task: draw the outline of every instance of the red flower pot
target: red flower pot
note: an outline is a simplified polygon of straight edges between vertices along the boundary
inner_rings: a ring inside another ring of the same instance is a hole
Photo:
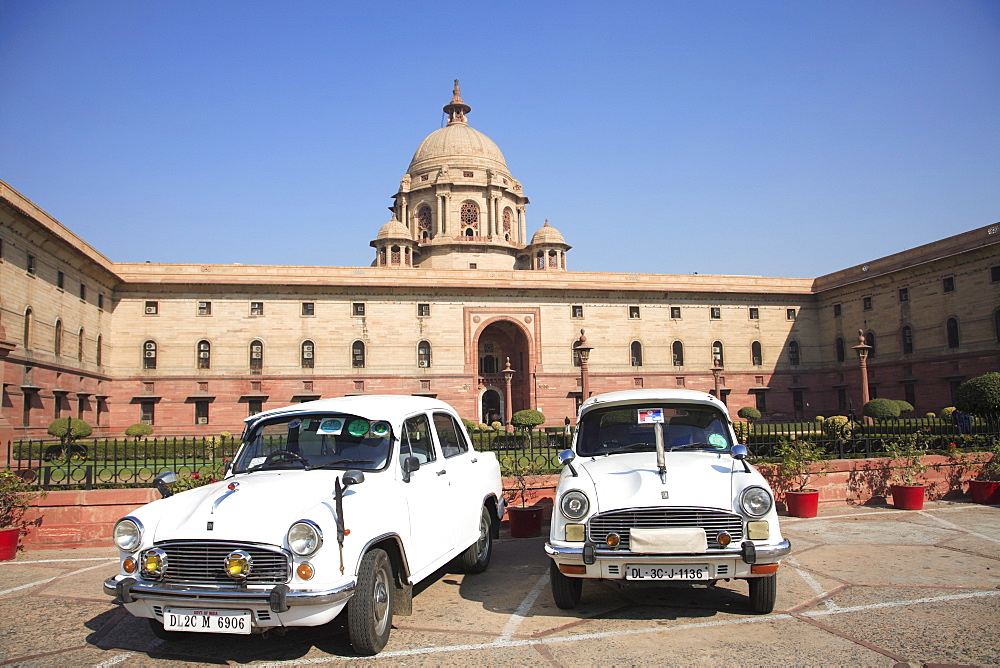
[[[974,480],[970,482],[970,493],[973,502],[981,504],[1000,504],[1000,481],[986,481]]]
[[[891,493],[893,501],[893,505],[898,509],[907,510],[922,510],[924,501],[924,491],[925,489],[923,485],[891,485]]]
[[[816,517],[818,513],[818,500],[819,494],[818,490],[805,490],[801,491],[790,491],[785,493],[785,503],[788,513],[794,517],[807,518]]]
[[[20,534],[20,528],[15,527],[13,528],[0,529],[0,561],[4,561],[13,560],[16,556],[18,541]]]
[[[511,536],[518,538],[540,536],[541,530],[543,512],[543,508],[539,507],[508,507],[507,511]]]

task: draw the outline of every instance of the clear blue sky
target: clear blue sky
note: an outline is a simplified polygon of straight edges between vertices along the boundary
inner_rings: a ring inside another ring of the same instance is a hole
[[[1000,4],[997,0],[745,2],[445,2],[0,0],[0,177],[115,261],[365,266],[375,257],[368,243],[389,218],[388,205],[416,147],[440,123],[455,77],[461,80],[471,125],[496,141],[532,203],[528,209],[529,235],[548,218],[574,247],[568,257],[570,270],[817,276],[1000,220]]]

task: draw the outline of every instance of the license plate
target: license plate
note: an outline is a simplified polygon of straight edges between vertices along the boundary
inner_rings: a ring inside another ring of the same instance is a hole
[[[710,570],[708,564],[687,564],[685,565],[627,565],[625,571],[626,580],[710,580]]]
[[[212,610],[172,609],[168,608],[164,611],[163,622],[165,631],[178,631],[241,634],[251,634],[252,615],[251,611],[237,610]]]

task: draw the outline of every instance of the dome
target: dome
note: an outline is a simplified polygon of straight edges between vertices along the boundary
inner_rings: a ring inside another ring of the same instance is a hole
[[[544,226],[534,233],[531,242],[532,245],[543,244],[557,244],[566,245],[564,238],[556,228],[550,226],[546,219]]]
[[[411,239],[410,234],[405,225],[394,217],[381,227],[377,235],[376,239]]]

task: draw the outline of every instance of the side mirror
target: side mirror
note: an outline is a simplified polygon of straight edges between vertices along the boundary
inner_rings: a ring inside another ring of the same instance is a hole
[[[744,472],[749,473],[750,469],[746,461],[748,454],[748,450],[746,446],[742,444],[734,444],[731,449],[732,457],[742,462],[744,468]]]
[[[416,471],[420,468],[420,462],[418,458],[414,456],[409,456],[404,459],[402,464],[403,476],[403,482],[410,482],[410,474]]]
[[[343,474],[342,479],[345,487],[363,483],[365,479],[363,472],[358,470],[348,470]]]
[[[575,458],[575,453],[569,448],[558,453],[557,458],[562,465],[567,466],[574,477],[579,476],[572,464]]]
[[[169,486],[177,481],[177,474],[172,471],[169,471],[158,474],[154,479],[153,484],[154,486],[160,494],[162,498],[172,497],[173,493],[169,488]]]

